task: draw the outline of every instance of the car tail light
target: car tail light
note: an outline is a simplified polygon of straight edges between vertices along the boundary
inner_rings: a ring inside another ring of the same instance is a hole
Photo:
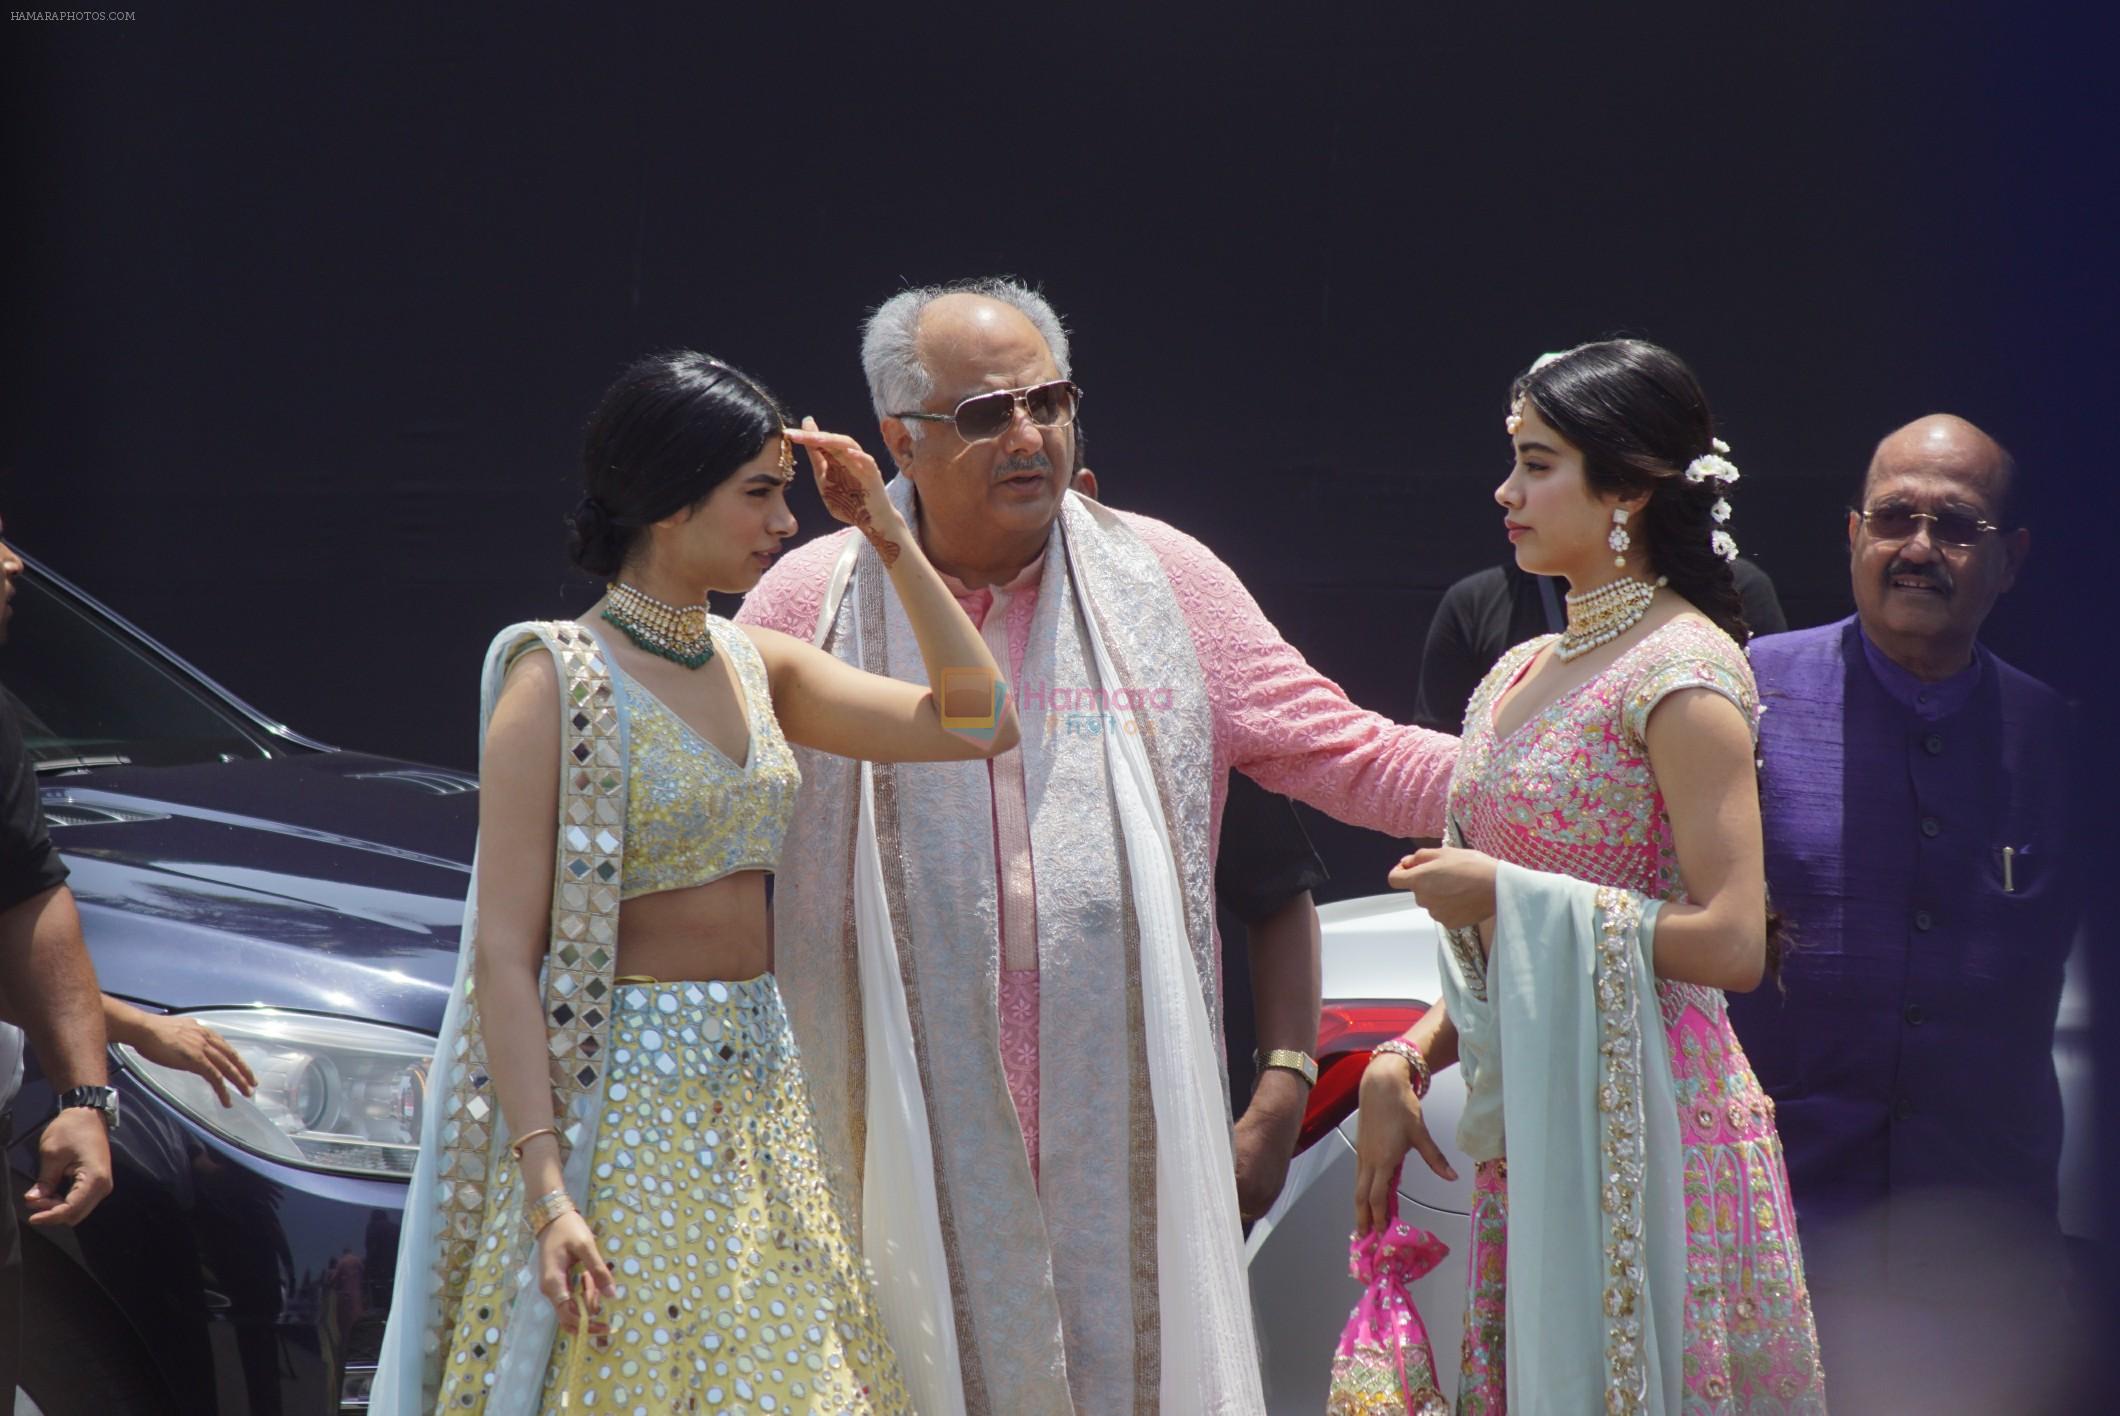
[[[1297,1152],[1305,1151],[1352,1114],[1357,1103],[1359,1082],[1376,1043],[1404,1034],[1424,1013],[1427,1005],[1407,1000],[1359,1000],[1355,1001],[1326,1001],[1321,1011],[1317,1051],[1319,1078],[1309,1094],[1298,1139]]]

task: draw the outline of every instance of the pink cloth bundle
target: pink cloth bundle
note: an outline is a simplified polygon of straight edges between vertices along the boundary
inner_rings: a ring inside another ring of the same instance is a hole
[[[1350,1270],[1365,1288],[1344,1329],[1334,1359],[1326,1416],[1450,1416],[1450,1406],[1439,1390],[1430,1339],[1410,1293],[1410,1285],[1435,1268],[1450,1251],[1434,1234],[1401,1221],[1397,1214],[1398,1172],[1394,1172],[1385,1226],[1350,1241]]]

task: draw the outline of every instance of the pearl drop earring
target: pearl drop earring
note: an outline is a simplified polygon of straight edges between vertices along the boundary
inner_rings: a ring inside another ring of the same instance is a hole
[[[1624,567],[1626,563],[1624,554],[1631,544],[1631,538],[1626,528],[1631,513],[1624,507],[1615,507],[1612,512],[1613,528],[1608,536],[1608,544],[1615,553],[1615,566]]]

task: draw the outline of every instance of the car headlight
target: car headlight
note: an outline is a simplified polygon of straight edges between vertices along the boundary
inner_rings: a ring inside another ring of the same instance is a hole
[[[370,1022],[265,1009],[199,1011],[185,1014],[221,1033],[242,1055],[258,1079],[254,1098],[231,1091],[233,1106],[223,1107],[205,1078],[152,1062],[127,1045],[116,1049],[124,1065],[198,1124],[233,1143],[273,1159],[315,1170],[409,1179],[414,1166],[434,1040],[425,1034]]]

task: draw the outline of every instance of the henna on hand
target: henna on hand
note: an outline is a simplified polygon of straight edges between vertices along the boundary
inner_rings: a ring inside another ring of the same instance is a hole
[[[835,517],[856,527],[872,544],[887,567],[893,566],[901,553],[901,548],[877,529],[864,492],[857,480],[830,453],[825,452],[821,492],[828,509]]]

